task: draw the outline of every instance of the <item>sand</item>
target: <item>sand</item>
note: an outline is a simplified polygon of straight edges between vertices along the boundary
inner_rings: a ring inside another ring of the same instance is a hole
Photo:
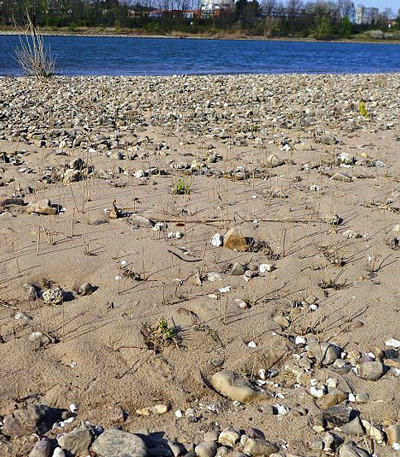
[[[0,416],[35,402],[66,409],[72,402],[79,406],[78,420],[109,427],[116,424],[131,432],[147,429],[184,444],[199,443],[214,425],[261,428],[269,440],[287,447],[286,453],[308,456],[318,453],[309,446],[317,435],[308,420],[318,409],[307,385],[300,385],[291,369],[305,349],[294,344],[297,335],[337,344],[347,353],[376,351],[391,337],[399,338],[399,276],[394,227],[399,223],[399,75],[295,75],[249,76],[114,78],[57,78],[41,85],[25,79],[0,78],[0,154],[24,151],[18,164],[0,162],[0,201],[18,195],[27,203],[46,198],[64,208],[58,215],[27,215],[23,206],[6,207],[0,216],[0,344],[1,369]],[[392,370],[377,382],[363,380],[354,373],[339,376],[330,367],[311,367],[312,377],[324,383],[329,376],[344,379],[354,393],[369,392],[369,402],[356,405],[363,418],[383,426],[399,422],[399,379]],[[256,381],[260,369],[280,371],[264,389],[273,395],[261,404],[238,405],[209,388],[207,380],[220,369],[230,369]],[[244,235],[269,244],[270,251],[238,252],[210,244],[214,233],[224,234],[234,226]],[[51,284],[72,293],[62,305],[48,306],[40,299],[29,301],[23,284],[34,284],[43,290]],[[79,182],[62,182],[64,166],[79,156],[95,170]],[[272,264],[276,269],[247,280],[228,274],[234,262],[257,269],[260,264]],[[166,232],[136,227],[132,223],[135,214],[167,224]],[[171,406],[167,414],[142,417],[135,410],[161,403]],[[25,437],[10,440],[15,455],[27,456],[33,441]],[[40,346],[27,339],[34,330],[50,336],[54,342]],[[98,288],[91,296],[79,296],[74,290],[87,281]],[[155,331],[163,319],[175,333],[169,341]],[[270,415],[270,405],[283,404],[290,409],[287,415]],[[186,196],[172,193],[180,177],[189,187]],[[270,167],[267,158],[272,152],[285,162],[279,167]],[[119,219],[107,219],[114,202],[123,213]],[[378,456],[394,455],[389,447],[374,445]],[[201,174],[190,169],[194,160],[206,165]],[[348,153],[353,165],[342,166],[340,153]],[[331,179],[336,172],[348,174],[349,182]],[[138,178],[138,171],[157,168],[148,178]],[[359,100],[364,99],[369,116],[359,114]],[[328,224],[326,217],[339,215],[340,225]],[[79,146],[73,144],[75,128],[83,138]],[[220,273],[220,281],[206,280],[209,272]],[[28,314],[33,320],[14,319],[18,311]],[[118,407],[128,414],[122,422]],[[195,419],[184,415],[192,407]],[[182,238],[167,237],[181,231]],[[287,317],[287,326],[276,316]],[[228,293],[218,290],[230,286]]]

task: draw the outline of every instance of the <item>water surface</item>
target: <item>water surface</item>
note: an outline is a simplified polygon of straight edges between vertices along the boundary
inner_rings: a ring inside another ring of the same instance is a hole
[[[57,36],[45,38],[46,43],[51,46],[52,51],[56,58],[57,73],[64,75],[160,75],[183,74],[224,74],[247,73],[367,73],[400,72],[400,45],[386,44],[262,41],[183,39],[148,38],[126,37],[98,37]],[[16,36],[0,35],[0,75],[20,75],[21,71],[14,57],[19,40]]]

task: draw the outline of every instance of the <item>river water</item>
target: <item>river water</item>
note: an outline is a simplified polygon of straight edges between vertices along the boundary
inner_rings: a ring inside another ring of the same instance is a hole
[[[57,73],[64,75],[153,75],[263,73],[369,73],[400,72],[400,45],[392,44],[375,44],[312,42],[258,41],[150,38],[124,37],[102,37],[50,36],[45,38],[46,44],[50,46],[53,54],[56,58]],[[0,35],[0,75],[20,75],[21,71],[15,59],[15,50],[19,43],[18,36]]]

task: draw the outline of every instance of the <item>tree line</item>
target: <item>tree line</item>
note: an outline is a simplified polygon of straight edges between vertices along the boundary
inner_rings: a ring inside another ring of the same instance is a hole
[[[354,25],[349,18],[352,12],[352,0],[288,0],[284,2],[277,0],[237,0],[234,7],[229,10],[221,10],[220,14],[207,17],[185,14],[181,11],[199,10],[201,0],[18,0],[0,0],[0,26],[12,26],[16,24],[23,24],[27,13],[33,18],[35,25],[42,27],[75,29],[80,28],[106,28],[143,30],[143,32],[164,33],[175,31],[192,34],[220,32],[224,33],[243,32],[249,35],[262,35],[272,37],[313,37],[319,39],[348,38],[355,34],[371,29],[388,30],[388,19],[393,13],[386,10],[375,18],[372,24],[364,25]],[[400,18],[392,25],[392,29],[400,28]]]

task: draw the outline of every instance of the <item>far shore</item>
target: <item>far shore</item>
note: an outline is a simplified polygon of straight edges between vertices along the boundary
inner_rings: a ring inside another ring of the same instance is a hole
[[[117,31],[114,29],[78,29],[74,31],[64,29],[56,30],[49,30],[43,29],[40,31],[43,36],[88,37],[130,38],[175,39],[191,39],[214,40],[232,40],[251,41],[294,42],[335,43],[375,44],[400,44],[400,40],[379,40],[356,38],[346,39],[318,40],[311,37],[307,38],[297,37],[271,37],[258,35],[252,36],[244,34],[190,34],[179,32],[173,32],[170,34],[149,34],[133,31]],[[0,36],[8,36],[6,35],[16,36],[21,35],[21,32],[14,29],[0,29]]]

